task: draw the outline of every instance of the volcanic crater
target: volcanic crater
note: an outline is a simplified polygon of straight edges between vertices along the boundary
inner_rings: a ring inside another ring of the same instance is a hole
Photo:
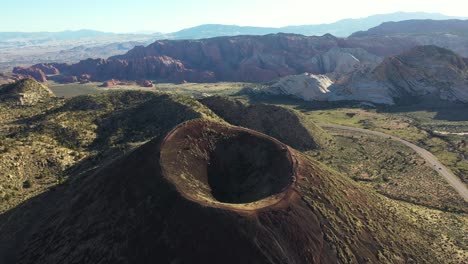
[[[175,186],[179,193],[188,199],[207,206],[235,209],[252,210],[272,205],[280,201],[288,193],[289,187],[295,182],[293,158],[288,147],[275,139],[260,133],[240,127],[228,126],[218,123],[194,120],[181,124],[168,134],[161,147],[161,163],[163,175],[167,180]]]
[[[422,244],[431,238],[416,228],[392,209],[385,207],[385,200],[327,168],[311,158],[270,137],[254,131],[211,119],[197,119],[179,125],[164,137],[159,136],[106,166],[74,180],[40,197],[28,207],[21,207],[6,218],[8,230],[14,230],[13,235],[21,234],[20,243],[8,243],[6,258],[11,261],[4,262],[0,251],[0,262],[25,264],[42,263],[253,263],[263,264],[286,263],[294,264],[313,263],[405,263],[408,258],[420,263],[434,263],[435,257]]]

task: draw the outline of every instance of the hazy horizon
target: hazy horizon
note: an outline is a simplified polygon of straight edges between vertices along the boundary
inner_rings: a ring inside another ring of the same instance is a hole
[[[415,12],[411,12],[397,11],[397,12],[377,14],[373,14],[368,16],[360,17],[349,17],[343,18],[330,22],[323,23],[305,24],[295,24],[279,26],[259,26],[245,25],[233,24],[211,23],[206,23],[193,25],[182,28],[180,28],[170,32],[164,32],[156,30],[139,30],[122,32],[114,31],[108,31],[100,30],[93,28],[63,29],[65,30],[51,31],[0,31],[8,33],[10,32],[31,33],[52,33],[67,32],[90,31],[94,31],[106,33],[125,34],[152,34],[159,33],[163,34],[176,32],[182,30],[200,26],[207,25],[224,25],[228,26],[251,27],[278,28],[291,26],[314,25],[319,25],[332,24],[343,20],[352,19],[359,19],[366,18],[374,16],[383,15],[395,14],[400,13],[424,13],[429,14],[446,16],[451,17],[450,15],[439,13]],[[468,17],[464,17],[461,19],[468,19]],[[455,17],[460,17],[458,16],[452,16]]]
[[[460,1],[453,0],[441,1],[434,0],[422,1],[382,0],[377,5],[375,0],[360,0],[349,2],[334,0],[323,1],[291,0],[285,6],[283,1],[249,0],[239,0],[235,3],[223,3],[211,0],[202,0],[198,1],[178,0],[164,3],[147,0],[121,1],[117,0],[111,1],[103,0],[96,3],[90,0],[82,0],[77,3],[71,3],[67,1],[49,0],[42,1],[20,0],[21,1],[2,3],[3,9],[7,11],[3,15],[3,21],[14,21],[14,23],[8,23],[0,24],[0,32],[51,32],[85,30],[93,30],[106,32],[121,33],[158,32],[167,33],[204,24],[218,24],[260,27],[279,27],[295,25],[308,25],[332,23],[343,19],[368,17],[374,15],[402,12],[414,12],[435,13],[458,17],[467,17],[468,13],[459,6]],[[22,16],[29,19],[17,19]]]

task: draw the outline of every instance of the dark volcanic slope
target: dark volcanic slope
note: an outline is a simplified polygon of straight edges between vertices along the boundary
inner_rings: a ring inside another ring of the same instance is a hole
[[[299,112],[273,105],[257,104],[247,105],[240,101],[220,96],[213,96],[199,100],[219,116],[231,124],[248,128],[271,136],[290,146],[303,151],[312,149],[325,147],[332,142],[331,136],[317,125],[309,121]]]
[[[8,241],[14,250],[9,251],[11,263],[298,263],[404,263],[411,260],[421,263],[439,262],[429,243],[431,235],[416,222],[406,218],[404,212],[388,206],[385,199],[364,189],[348,179],[326,169],[320,164],[274,139],[254,131],[205,120],[195,120],[180,125],[164,138],[159,137],[103,169],[39,197],[1,217],[2,236],[12,237]],[[21,216],[26,213],[34,214],[30,219]]]

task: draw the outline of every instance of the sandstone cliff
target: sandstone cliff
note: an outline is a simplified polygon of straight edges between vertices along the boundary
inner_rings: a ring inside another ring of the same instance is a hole
[[[281,77],[308,72],[316,74],[335,72],[339,74],[346,73],[362,64],[367,65],[376,65],[382,60],[382,56],[396,54],[412,46],[411,45],[394,48],[392,42],[384,41],[372,43],[363,43],[359,40],[339,39],[329,34],[318,37],[311,37],[289,34],[272,34],[263,36],[245,36],[225,37],[197,40],[160,40],[146,47],[140,46],[136,47],[125,54],[107,59],[88,59],[75,64],[66,66],[60,65],[56,67],[62,74],[76,76],[88,74],[96,81],[103,81],[111,79],[128,80],[157,79],[175,82],[185,81],[198,82],[233,81],[254,82],[264,82],[273,80]]]
[[[387,58],[374,69],[370,67],[359,69],[336,79],[321,75],[306,74],[284,77],[262,92],[273,94],[288,94],[306,100],[332,101],[353,100],[384,104],[394,104],[396,100],[421,97],[431,95],[438,97],[443,100],[456,101],[468,103],[468,59],[462,57],[451,51],[434,46],[418,46],[400,55]]]

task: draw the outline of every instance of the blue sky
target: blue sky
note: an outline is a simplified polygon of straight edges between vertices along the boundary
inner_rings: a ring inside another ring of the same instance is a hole
[[[53,31],[87,29],[92,29],[113,32],[155,31],[170,32],[185,28],[202,24],[211,23],[262,26],[280,26],[306,24],[328,23],[345,18],[357,18],[377,14],[404,11],[436,12],[456,16],[468,16],[468,9],[465,4],[466,0],[348,0],[238,0],[229,1],[215,0],[167,0],[163,1],[155,0],[0,0],[2,9],[1,16],[0,31]]]

